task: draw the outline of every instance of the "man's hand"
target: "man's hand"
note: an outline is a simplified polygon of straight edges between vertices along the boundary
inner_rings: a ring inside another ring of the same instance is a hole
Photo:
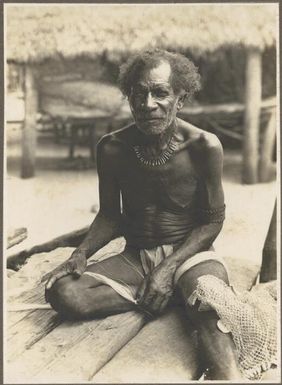
[[[167,266],[163,263],[155,268],[150,274],[146,276],[139,289],[136,297],[138,305],[153,314],[157,314],[162,312],[165,308],[167,304],[173,293],[173,280],[174,272],[167,268]]]
[[[78,253],[74,252],[70,258],[50,272],[44,275],[42,278],[41,282],[43,282],[47,281],[46,286],[46,290],[49,290],[57,280],[67,275],[71,274],[75,276],[75,277],[79,277],[83,274],[86,269],[87,264],[87,260],[85,256]]]

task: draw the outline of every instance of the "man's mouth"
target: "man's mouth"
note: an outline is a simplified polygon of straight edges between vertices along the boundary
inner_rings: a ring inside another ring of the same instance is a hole
[[[150,122],[162,120],[161,119],[160,117],[149,117],[147,118],[140,118],[139,120],[146,122]]]

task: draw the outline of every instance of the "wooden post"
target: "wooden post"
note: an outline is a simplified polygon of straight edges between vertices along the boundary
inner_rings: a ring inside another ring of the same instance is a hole
[[[245,97],[244,135],[243,142],[243,166],[242,183],[251,184],[257,183],[258,179],[258,160],[259,138],[259,124],[261,101],[261,93],[262,83],[261,74],[262,70],[261,57],[261,53],[259,49],[255,48],[248,48],[246,58],[246,74]]]
[[[258,170],[259,182],[269,182],[271,178],[271,168],[273,161],[272,161],[274,145],[275,145],[276,127],[276,112],[275,108],[273,108],[266,128],[262,138],[261,150],[260,153],[259,166]]]
[[[277,279],[277,261],[276,228],[276,222],[277,214],[276,216],[277,208],[277,200],[275,204],[270,224],[266,239],[264,244],[262,256],[262,263],[260,275],[260,282],[266,282]]]
[[[34,68],[32,66],[26,65],[25,70],[24,88],[25,90],[25,116],[22,137],[22,153],[21,174],[22,178],[29,178],[34,176],[35,168],[36,137],[36,118],[38,106],[38,93],[35,78]]]

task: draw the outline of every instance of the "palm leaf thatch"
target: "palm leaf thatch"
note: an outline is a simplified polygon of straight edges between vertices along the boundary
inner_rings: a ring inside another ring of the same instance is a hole
[[[181,51],[190,50],[199,55],[230,45],[240,45],[255,47],[263,50],[267,47],[275,44],[277,4],[217,4],[209,5],[205,4],[129,5],[34,5],[6,5],[6,21],[7,41],[6,48],[7,60],[22,63],[40,62],[46,59],[55,57],[72,58],[79,56],[86,56],[95,59],[106,52],[113,59],[119,59],[130,51],[135,51],[147,47],[156,46]]]

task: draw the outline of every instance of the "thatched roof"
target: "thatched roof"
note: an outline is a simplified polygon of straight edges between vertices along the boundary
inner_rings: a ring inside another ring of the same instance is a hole
[[[211,51],[227,45],[237,45],[254,46],[263,49],[274,44],[276,35],[278,4],[262,4],[185,4],[177,4],[158,5],[154,4],[134,5],[54,5],[5,5],[7,33],[7,42],[6,47],[7,59],[17,62],[37,62],[57,56],[66,58],[70,58],[82,55],[95,58],[105,52],[118,59],[128,51],[134,51],[149,46],[156,46],[183,51],[190,49],[196,54]]]

